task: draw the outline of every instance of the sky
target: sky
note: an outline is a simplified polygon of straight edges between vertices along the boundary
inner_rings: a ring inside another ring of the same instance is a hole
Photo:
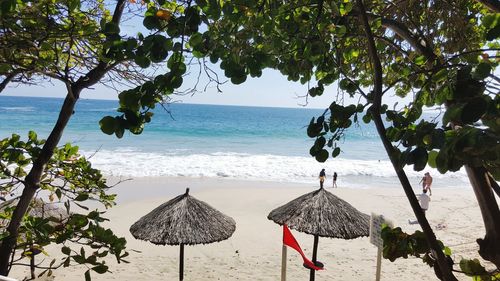
[[[325,109],[334,101],[336,101],[338,96],[338,88],[336,84],[327,87],[323,95],[318,97],[304,97],[307,93],[307,85],[303,85],[297,82],[288,81],[282,74],[275,70],[264,70],[263,75],[259,78],[254,78],[248,77],[247,81],[239,85],[234,85],[229,81],[221,86],[222,93],[219,93],[215,87],[208,88],[206,91],[187,96],[176,96],[173,100],[185,103],[229,105],[250,106],[279,107],[300,108],[304,107]],[[36,86],[28,86],[8,87],[0,95],[19,96],[54,97],[64,98],[66,92],[66,87],[56,80],[51,83],[46,83]],[[95,99],[118,100],[118,92],[103,86],[96,85],[91,89],[87,89],[82,92],[81,98],[88,99]],[[122,22],[121,29],[124,34],[134,34],[138,31],[148,34],[148,31],[142,27],[142,18],[132,18]],[[384,101],[392,105],[400,99],[389,93],[384,96]],[[184,77],[184,86],[189,87],[195,84],[195,77]],[[214,66],[213,68],[223,80],[224,78],[223,71],[217,70],[219,66]],[[356,103],[358,101],[346,98],[345,103]],[[203,88],[203,85],[198,88]]]
[[[222,91],[220,94],[215,87],[209,87],[205,91],[197,93],[193,95],[175,96],[173,100],[184,103],[250,106],[279,107],[300,108],[304,107],[309,108],[327,108],[331,103],[337,99],[338,90],[336,85],[332,85],[326,88],[324,94],[319,97],[311,97],[305,98],[307,91],[307,85],[303,85],[297,82],[289,81],[282,75],[278,72],[273,70],[265,70],[260,78],[253,78],[249,77],[246,82],[239,85],[234,85],[229,81],[220,87]],[[67,92],[63,84],[56,81],[51,83],[45,83],[41,85],[33,85],[9,86],[0,94],[10,96],[22,96],[55,97],[63,98]],[[81,98],[88,99],[98,99],[117,100],[117,92],[106,87],[98,85],[92,88],[84,90],[81,95]],[[194,85],[195,81],[194,77],[187,77],[184,81],[184,85],[190,86]],[[393,103],[398,99],[389,96],[389,102]],[[355,102],[350,99],[345,102]]]
[[[264,72],[263,76],[259,78],[253,78],[249,77],[245,83],[238,85],[234,85],[229,81],[220,87],[222,91],[220,94],[215,87],[210,87],[205,91],[190,95],[178,96],[174,97],[175,100],[185,103],[208,104],[233,105],[275,107],[290,107],[294,108],[303,107],[307,103],[307,108],[327,108],[335,97],[333,93],[325,93],[324,96],[313,98],[309,97],[307,100],[303,97],[307,92],[307,86],[302,84],[289,81],[283,76],[277,72],[269,70]],[[16,96],[56,97],[63,98],[66,93],[65,87],[61,83],[53,82],[37,86],[33,85],[29,86],[23,85],[15,87],[10,86],[4,90],[3,95]],[[97,86],[93,88],[82,91],[81,98],[92,99],[100,99],[117,100],[117,92],[102,86]],[[190,86],[194,85],[195,81],[191,76],[184,80],[185,85]]]

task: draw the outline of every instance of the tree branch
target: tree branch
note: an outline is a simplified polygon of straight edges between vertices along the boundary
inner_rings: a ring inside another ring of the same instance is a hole
[[[382,26],[392,30],[394,32],[399,36],[409,43],[417,52],[423,55],[430,61],[435,61],[437,58],[432,49],[426,46],[422,45],[420,41],[401,23],[391,19],[381,18],[381,22]]]
[[[0,94],[3,91],[10,81],[15,78],[15,76],[22,72],[23,71],[16,70],[11,73],[7,74],[5,78],[0,84]]]
[[[478,2],[482,4],[488,8],[492,11],[496,13],[500,13],[500,1],[496,0],[475,0]]]
[[[75,82],[74,87],[76,89],[83,89],[91,86],[98,82],[106,73],[108,70],[108,63],[101,61],[99,61],[98,65],[87,73],[86,75],[81,77]],[[119,25],[123,12],[127,0],[118,0],[117,4],[116,4],[112,19],[112,23]],[[107,39],[109,40],[111,36],[107,35]]]

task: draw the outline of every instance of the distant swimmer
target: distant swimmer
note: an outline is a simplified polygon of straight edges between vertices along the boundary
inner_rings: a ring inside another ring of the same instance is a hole
[[[326,176],[325,169],[322,169],[319,175],[320,184],[320,188],[323,188],[323,186]]]
[[[333,177],[333,188],[337,188],[337,183],[336,185],[337,178],[337,174],[338,173],[334,172]]]

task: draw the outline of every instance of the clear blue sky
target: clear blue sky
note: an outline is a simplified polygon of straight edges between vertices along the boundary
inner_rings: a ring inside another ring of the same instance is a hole
[[[303,97],[307,92],[307,85],[289,81],[277,71],[271,70],[265,70],[261,78],[248,78],[245,83],[238,85],[234,85],[229,81],[221,86],[223,93],[218,93],[215,87],[210,87],[205,92],[201,92],[191,96],[177,96],[173,99],[186,103],[211,104],[252,106],[281,107],[289,107],[296,108],[303,107],[307,100]],[[1,95],[18,96],[57,97],[63,98],[66,93],[65,87],[60,83],[54,82],[52,83],[45,83],[39,86],[28,86],[8,87]],[[326,89],[324,94],[319,97],[309,97],[307,101],[307,108],[327,108],[331,102],[337,99],[337,85],[332,85]],[[92,99],[117,99],[117,94],[115,91],[102,86],[97,86],[83,92],[81,98]],[[195,83],[194,78],[187,77],[184,81],[186,86],[191,86]],[[388,100],[391,104],[398,99],[389,96],[388,94]]]
[[[304,96],[307,92],[307,86],[297,83],[289,81],[278,72],[269,70],[264,72],[263,76],[259,78],[249,78],[245,83],[238,85],[234,85],[229,81],[221,86],[222,93],[218,93],[215,87],[210,87],[204,92],[199,92],[194,95],[176,96],[173,99],[188,103],[217,104],[228,105],[262,106],[277,107],[300,107],[306,103],[306,99],[298,96]],[[65,87],[59,82],[45,83],[39,86],[27,86],[9,87],[1,94],[12,96],[27,96],[64,97],[66,93]],[[95,99],[117,99],[117,94],[115,91],[102,86],[95,86],[95,88],[84,90],[80,98]],[[324,96],[314,98],[308,97],[308,108],[326,108],[332,102],[336,95],[336,87],[331,87],[330,93],[325,93]],[[185,86],[192,86],[195,82],[193,78],[187,77],[184,81]],[[204,84],[198,87],[203,89]]]

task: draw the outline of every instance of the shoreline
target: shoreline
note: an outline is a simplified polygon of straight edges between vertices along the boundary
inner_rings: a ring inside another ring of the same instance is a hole
[[[261,189],[272,188],[288,189],[289,188],[299,188],[308,189],[312,191],[319,188],[319,181],[314,183],[289,182],[281,181],[243,179],[204,177],[187,177],[155,176],[133,177],[127,177],[105,176],[109,185],[113,185],[122,180],[124,181],[113,187],[111,193],[118,193],[117,200],[118,204],[150,196],[174,196],[183,193],[188,186],[191,191],[201,191],[207,189],[230,188],[257,188]],[[342,179],[337,180],[338,188],[332,188],[331,178],[327,178],[324,185],[326,190],[360,190],[387,189],[400,191],[405,196],[402,188],[397,178],[388,178],[381,181],[373,180],[373,176],[357,176],[354,184]],[[441,182],[438,180],[434,180],[432,188],[433,192],[441,190],[463,190],[472,192],[471,187],[467,184],[451,186],[450,185],[440,186]],[[421,190],[417,179],[410,179],[415,194],[419,194]]]
[[[117,201],[118,205],[108,210],[103,216],[111,220],[104,225],[111,228],[115,233],[126,238],[130,264],[118,264],[111,258],[107,263],[113,273],[92,274],[92,280],[135,280],[139,281],[154,280],[178,280],[179,246],[157,246],[147,242],[134,239],[128,230],[133,223],[159,205],[185,192],[186,187],[190,187],[190,194],[236,220],[236,230],[232,237],[223,241],[206,245],[186,246],[185,251],[185,280],[226,280],[254,280],[271,281],[280,280],[282,228],[266,218],[270,211],[319,187],[309,184],[261,182],[206,178],[200,179],[182,178],[145,177],[127,181],[113,188],[112,192],[118,194]],[[458,261],[460,256],[471,258],[478,258],[475,240],[485,234],[481,216],[471,189],[461,187],[453,189],[433,189],[433,195],[427,215],[437,237],[452,249],[454,258]],[[372,280],[375,275],[377,248],[369,242],[368,236],[351,240],[320,238],[318,257],[325,265],[325,270],[316,273],[316,280]],[[419,225],[408,225],[408,219],[415,218],[402,189],[381,186],[367,189],[349,188],[325,188],[330,192],[348,202],[362,212],[381,214],[405,231],[410,232],[420,229]],[[388,260],[382,259],[382,279],[407,281],[416,280],[437,280],[432,269],[418,259],[410,257],[409,259],[400,259],[392,263]],[[302,260],[296,252],[289,249],[287,261],[288,265],[287,274],[288,280],[307,280],[310,272],[302,266]],[[84,267],[72,267],[54,271],[55,278],[40,280],[72,281],[83,280]],[[313,236],[291,230],[308,258],[312,255]],[[12,276],[22,280],[22,273],[14,271]],[[459,280],[470,281],[470,277],[459,275]],[[109,178],[110,184],[117,178]],[[445,226],[438,229],[438,225]]]

